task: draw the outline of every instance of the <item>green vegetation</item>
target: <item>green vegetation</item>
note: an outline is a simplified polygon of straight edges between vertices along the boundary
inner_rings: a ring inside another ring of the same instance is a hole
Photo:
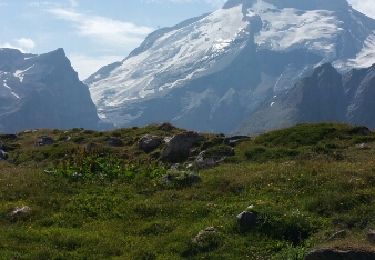
[[[331,246],[342,248],[359,246],[374,251],[375,246],[364,241],[368,229],[375,228],[375,159],[375,134],[359,128],[336,124],[303,125],[272,132],[239,143],[235,148],[235,155],[213,168],[193,173],[185,169],[168,170],[172,165],[158,161],[163,145],[149,154],[138,149],[138,142],[143,135],[148,134],[163,137],[169,137],[184,131],[180,129],[162,129],[157,125],[144,128],[124,129],[104,133],[77,129],[66,131],[40,131],[20,134],[15,140],[0,136],[0,141],[9,153],[9,160],[0,162],[0,259],[203,259],[303,259],[309,249],[321,246]],[[194,155],[204,151],[206,157],[231,153],[230,149],[224,145],[220,136],[204,133],[205,139],[200,146],[194,147]],[[248,232],[240,232],[235,216],[245,210],[255,212],[258,216],[256,226]],[[28,206],[33,210],[21,218],[11,218],[10,213],[14,208]],[[54,144],[39,147],[34,146],[37,136],[52,136]],[[347,230],[347,236],[333,241],[328,240],[337,230]],[[216,230],[197,239],[198,232],[212,226]],[[117,138],[121,140],[121,146],[109,145],[108,138]]]

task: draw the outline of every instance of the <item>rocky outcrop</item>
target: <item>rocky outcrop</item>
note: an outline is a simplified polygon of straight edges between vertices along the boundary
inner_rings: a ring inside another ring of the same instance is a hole
[[[354,70],[344,74],[340,74],[331,64],[327,63],[315,69],[311,76],[305,78],[298,82],[293,88],[286,92],[267,100],[263,105],[250,115],[244,122],[237,132],[242,133],[250,134],[262,133],[268,130],[278,129],[291,126],[300,123],[326,122],[330,121],[348,123],[356,125],[363,125],[371,128],[375,128],[375,105],[374,99],[375,95],[375,65],[367,69]],[[365,127],[359,127],[355,129],[365,135],[370,133],[369,129]]]

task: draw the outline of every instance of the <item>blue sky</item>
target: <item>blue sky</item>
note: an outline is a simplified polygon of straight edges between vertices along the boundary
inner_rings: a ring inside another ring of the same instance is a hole
[[[37,0],[0,0],[0,48],[18,48],[25,52],[42,53],[59,48],[64,48],[67,55],[71,60],[74,67],[79,73],[82,80],[104,65],[125,58],[131,50],[138,46],[147,34],[160,27],[171,26],[181,21],[213,10],[220,7],[225,0]],[[353,5],[370,16],[375,17],[375,9],[374,0],[350,0]]]

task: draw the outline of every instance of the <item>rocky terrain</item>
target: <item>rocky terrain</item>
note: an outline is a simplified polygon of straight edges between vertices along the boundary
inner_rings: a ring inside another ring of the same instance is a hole
[[[141,128],[121,129],[105,132],[80,129],[58,130],[34,130],[0,136],[0,259],[242,259],[246,257],[252,259],[374,259],[375,251],[374,163],[375,135],[368,128],[329,123],[321,124],[303,124],[290,128],[266,133],[254,138],[243,136],[227,137],[221,134],[207,134],[183,130],[166,123]]]

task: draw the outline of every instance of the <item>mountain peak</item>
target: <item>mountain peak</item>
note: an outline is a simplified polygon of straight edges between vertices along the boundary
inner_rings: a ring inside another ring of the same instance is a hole
[[[262,3],[271,4],[277,8],[281,9],[284,8],[293,8],[303,10],[317,10],[321,9],[328,10],[332,10],[332,11],[344,9],[349,7],[347,0],[328,0],[330,1],[324,0],[228,0],[224,5],[223,9],[231,8],[238,5],[242,4],[246,7],[252,7],[254,4],[264,2]]]

